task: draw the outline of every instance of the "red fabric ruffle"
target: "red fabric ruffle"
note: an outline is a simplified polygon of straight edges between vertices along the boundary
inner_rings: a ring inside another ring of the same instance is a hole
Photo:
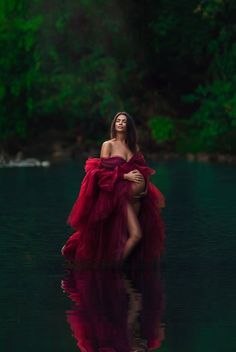
[[[131,256],[132,260],[137,263],[149,264],[159,260],[161,254],[164,248],[164,224],[160,214],[160,210],[165,204],[165,200],[163,195],[157,187],[152,184],[149,180],[150,175],[154,174],[156,171],[148,167],[142,154],[137,152],[127,163],[123,158],[117,156],[105,158],[88,158],[85,164],[85,168],[86,174],[82,182],[79,194],[69,215],[68,219],[68,223],[75,231],[67,241],[63,249],[63,254],[67,260],[82,264],[95,266],[104,265],[111,265],[120,263],[125,243],[128,237],[126,210],[127,204],[131,199],[131,182],[123,179],[123,174],[135,169],[137,169],[141,172],[145,179],[147,187],[147,194],[141,200],[141,205],[139,219],[142,232],[142,239],[136,247]]]

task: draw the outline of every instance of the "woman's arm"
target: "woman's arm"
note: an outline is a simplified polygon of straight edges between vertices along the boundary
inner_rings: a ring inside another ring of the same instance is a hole
[[[110,141],[106,141],[104,142],[103,143],[101,148],[100,157],[100,158],[105,157],[109,157],[111,153],[111,148],[112,146]]]

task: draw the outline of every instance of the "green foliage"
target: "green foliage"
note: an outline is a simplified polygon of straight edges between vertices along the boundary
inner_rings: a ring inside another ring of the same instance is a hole
[[[101,139],[113,114],[120,110],[127,110],[134,116],[139,126],[145,128],[147,121],[154,139],[164,147],[169,141],[178,151],[221,151],[236,152],[236,29],[235,25],[236,3],[232,0],[195,0],[174,2],[170,0],[140,0],[138,4],[133,0],[129,0],[118,3],[114,0],[85,0],[81,1],[69,0],[63,2],[40,0],[33,0],[29,3],[25,0],[0,0],[0,140],[18,137],[26,139],[37,133],[38,129],[56,128],[73,129],[86,139]]]
[[[0,70],[1,74],[0,79],[0,139],[6,139],[17,135],[21,137],[26,137],[28,132],[28,125],[32,113],[33,99],[33,90],[40,76],[40,72],[38,72],[38,64],[36,64],[36,48],[37,34],[42,25],[42,16],[35,15],[30,18],[26,18],[26,12],[27,4],[23,1],[19,2],[15,0],[12,0],[7,3],[1,0],[1,8],[4,10],[0,22],[0,49],[2,54],[0,60]]]
[[[198,136],[197,141],[192,147],[198,151],[214,151],[235,152],[236,128],[236,44],[235,39],[236,31],[235,24],[230,22],[230,16],[227,21],[222,21],[222,16],[226,16],[227,12],[236,11],[236,6],[232,3],[230,8],[224,8],[224,2],[215,0],[204,5],[201,10],[205,18],[210,19],[210,26],[214,28],[218,27],[218,36],[214,37],[208,44],[208,51],[212,58],[209,65],[207,76],[204,83],[199,85],[195,90],[195,92],[185,97],[185,102],[194,103],[198,106],[191,118],[190,129],[195,130]]]
[[[232,148],[234,147],[233,139],[236,139],[236,76],[232,76],[230,80],[214,80],[211,84],[204,86],[199,86],[196,90],[196,94],[191,96],[192,101],[197,101],[200,105],[198,110],[192,115],[191,122],[191,128],[198,136],[198,143],[194,142],[194,147],[195,151],[218,151],[233,152]]]
[[[156,143],[161,143],[166,142],[172,140],[174,136],[174,132],[175,128],[174,123],[169,117],[161,116],[155,116],[157,117],[152,117],[148,122],[148,124],[151,130],[153,138],[158,142]]]

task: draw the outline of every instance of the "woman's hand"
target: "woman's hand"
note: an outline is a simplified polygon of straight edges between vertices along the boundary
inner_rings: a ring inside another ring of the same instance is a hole
[[[136,170],[133,170],[128,173],[124,174],[124,179],[132,182],[139,183],[140,183],[144,182],[144,178],[142,174],[141,174],[139,170],[135,169]]]

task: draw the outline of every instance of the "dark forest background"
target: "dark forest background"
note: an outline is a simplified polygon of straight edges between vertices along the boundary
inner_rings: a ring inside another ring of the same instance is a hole
[[[134,117],[137,124],[140,139],[146,149],[173,151],[180,153],[236,153],[236,2],[232,0],[184,0],[180,1],[160,0],[63,0],[0,0],[0,147],[13,153],[27,146],[33,150],[37,144],[46,150],[52,141],[60,141],[68,145],[76,143],[85,149],[101,143],[108,135],[109,125],[112,117],[117,111],[124,110],[128,112]]]

